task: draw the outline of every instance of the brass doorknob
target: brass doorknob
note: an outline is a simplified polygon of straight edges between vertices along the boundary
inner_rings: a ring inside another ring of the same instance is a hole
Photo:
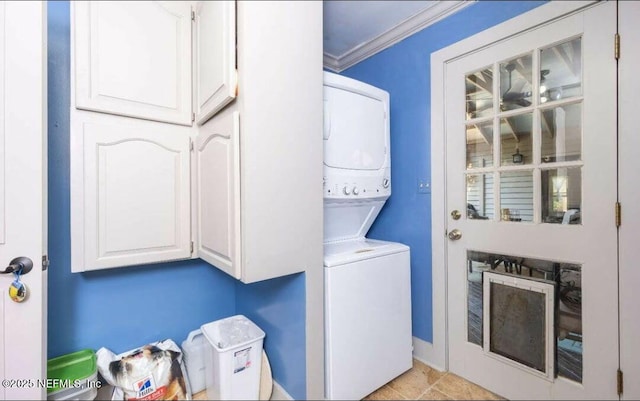
[[[462,235],[461,231],[457,229],[455,229],[450,232],[449,232],[448,236],[450,240],[457,240],[461,239]]]

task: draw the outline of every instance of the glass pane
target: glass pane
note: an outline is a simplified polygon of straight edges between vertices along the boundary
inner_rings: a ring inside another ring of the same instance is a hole
[[[581,167],[572,167],[570,168],[562,168],[542,170],[541,181],[541,193],[542,221],[546,223],[567,224],[581,224]]]
[[[465,84],[466,92],[466,113],[468,119],[492,115],[493,111],[493,75],[492,68],[490,67],[483,70],[467,75]]]
[[[466,127],[466,155],[467,169],[473,168],[493,166],[493,148],[492,144],[493,140],[493,123],[490,121],[478,124],[471,124]]]
[[[467,286],[467,299],[468,309],[467,320],[468,342],[481,346],[483,345],[483,295],[482,272],[490,270],[492,255],[483,252],[467,251],[467,275],[468,279]]]
[[[501,220],[506,221],[518,222],[523,221],[529,222],[533,221],[533,174],[531,170],[520,171],[504,172],[500,173],[500,188]]]
[[[582,95],[581,81],[582,77],[581,38],[577,38],[570,41],[566,42],[541,50],[540,55],[541,68],[540,75],[540,103]]]
[[[483,220],[492,219],[494,215],[493,184],[493,174],[476,174],[468,173],[466,177],[467,209],[467,218],[472,219],[479,219]]]
[[[511,110],[530,106],[532,103],[532,53],[501,63],[500,64],[500,107],[501,111]]]
[[[582,324],[582,313],[581,302],[582,298],[581,289],[581,266],[577,265],[562,264],[558,264],[559,279],[558,328],[557,351],[557,357],[558,375],[578,382],[582,382],[583,367],[582,362],[583,349]]]
[[[581,103],[577,103],[541,111],[541,158],[543,163],[550,162],[573,161],[581,159],[581,137],[582,107]]]
[[[555,284],[558,301],[555,305],[555,327],[557,335],[556,348],[556,365],[558,375],[582,383],[583,367],[582,359],[583,351],[581,292],[581,266],[577,264],[563,263],[547,260],[522,257],[471,250],[467,250],[467,318],[468,342],[483,346],[483,273],[487,271]],[[495,306],[500,309],[500,304]],[[513,325],[513,321],[508,324]]]
[[[531,164],[533,159],[532,132],[532,113],[526,113],[526,114],[510,117],[500,119],[501,155],[501,165],[527,164]]]

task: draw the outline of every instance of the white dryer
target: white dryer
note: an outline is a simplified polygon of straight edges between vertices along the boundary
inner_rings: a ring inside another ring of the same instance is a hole
[[[412,367],[410,263],[410,249],[403,244],[367,239],[366,234],[391,193],[389,129],[389,96],[387,92],[352,79],[324,72],[324,251],[325,281],[325,398],[333,400],[361,399]]]

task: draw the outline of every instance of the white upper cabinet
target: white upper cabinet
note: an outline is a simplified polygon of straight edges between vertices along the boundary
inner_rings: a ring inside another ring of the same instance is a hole
[[[322,2],[290,1],[265,2],[255,1],[241,1],[237,7],[238,51],[238,77],[240,89],[237,99],[199,128],[198,149],[212,135],[219,135],[208,156],[211,163],[219,157],[218,164],[205,166],[203,154],[199,152],[201,171],[207,170],[209,179],[199,178],[201,204],[216,210],[216,217],[206,218],[204,208],[199,223],[216,232],[206,236],[202,228],[198,255],[246,284],[303,271],[322,259],[322,168],[323,150],[322,6]],[[212,248],[218,245],[218,260],[207,257],[204,247]],[[230,162],[226,155],[239,158],[239,162]],[[227,197],[234,192],[233,199]]]
[[[241,279],[240,222],[240,193],[239,112],[232,112],[210,121],[201,127],[196,140],[197,208],[197,220],[198,224],[197,247],[198,256],[236,278]]]
[[[191,254],[190,211],[190,141],[188,135],[176,135],[172,126],[152,122],[107,116],[86,112],[77,112],[71,124],[75,135],[72,146],[80,153],[76,158],[82,160],[82,167],[72,170],[72,271],[82,271],[189,258]]]
[[[72,271],[78,272],[200,257],[245,284],[304,271],[322,259],[322,2],[238,2],[228,1],[177,2],[72,2],[72,41],[75,58],[72,69],[71,146],[71,227]],[[197,124],[191,124],[192,100]],[[236,97],[236,79],[242,86]],[[191,65],[196,79],[191,82]]]
[[[191,92],[191,2],[125,1],[106,1],[84,2],[74,2],[74,30],[75,106],[81,109],[165,122],[187,125],[192,123]]]
[[[235,1],[200,1],[195,4],[194,23],[194,69],[195,73],[194,88],[194,102],[196,117],[196,122],[200,125],[234,99],[236,95],[236,11]]]

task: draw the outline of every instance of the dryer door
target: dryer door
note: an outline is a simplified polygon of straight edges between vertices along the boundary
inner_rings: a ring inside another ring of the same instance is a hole
[[[378,170],[383,167],[388,146],[388,122],[385,115],[385,106],[382,101],[355,93],[331,87],[325,86],[324,91],[325,117],[324,150],[324,164],[330,167],[359,170]]]

